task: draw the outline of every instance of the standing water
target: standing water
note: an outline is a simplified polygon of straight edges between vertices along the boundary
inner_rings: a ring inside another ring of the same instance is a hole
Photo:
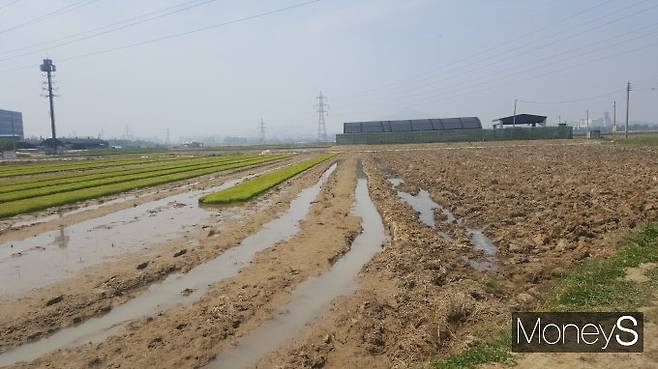
[[[13,241],[0,245],[0,278],[3,282],[0,286],[0,296],[20,295],[34,288],[41,287],[64,279],[73,275],[83,269],[127,254],[149,248],[168,241],[201,223],[209,221],[213,215],[219,215],[218,210],[199,208],[197,199],[204,194],[228,188],[264,172],[260,172],[225,182],[221,185],[201,190],[185,192],[88,220],[19,241]]]
[[[459,219],[447,208],[433,201],[426,190],[420,189],[419,193],[415,196],[409,193],[401,191],[397,191],[399,197],[406,202],[415,210],[419,213],[420,220],[425,224],[431,227],[435,227],[435,223],[433,209],[440,209],[449,223],[461,223],[461,219]],[[466,227],[467,232],[474,250],[483,252],[486,257],[482,260],[477,260],[469,259],[468,261],[471,266],[477,270],[483,271],[488,270],[495,270],[497,267],[495,260],[497,249],[493,242],[485,235],[481,229]],[[396,188],[405,181],[400,178],[394,177],[387,180]],[[446,240],[452,239],[446,232],[438,232]]]
[[[311,203],[318,195],[324,183],[337,167],[335,163],[324,172],[317,183],[301,191],[297,198],[292,201],[286,213],[264,225],[261,230],[244,239],[239,245],[228,250],[209,262],[200,265],[185,273],[172,274],[162,282],[153,285],[141,295],[115,308],[105,315],[93,318],[79,325],[63,329],[50,336],[32,343],[26,344],[0,355],[0,366],[7,365],[20,361],[30,361],[55,350],[88,342],[100,342],[116,332],[130,321],[152,315],[177,306],[191,304],[205,294],[211,285],[233,276],[253,259],[256,253],[288,239],[298,232],[300,221],[304,219],[310,208]],[[182,295],[182,290],[194,292]]]
[[[419,213],[420,220],[426,225],[433,228],[435,228],[434,209],[440,209],[447,219],[449,223],[456,223],[456,218],[452,212],[448,209],[433,201],[428,191],[421,189],[418,194],[415,196],[407,192],[397,191],[398,196],[407,203],[415,210]],[[404,182],[401,178],[389,178],[388,181],[396,188]],[[439,234],[445,239],[449,240],[451,238],[446,232],[440,231]]]
[[[254,367],[260,359],[297,335],[307,323],[328,309],[332,300],[338,296],[348,294],[356,290],[357,286],[356,276],[361,269],[380,249],[386,240],[385,230],[380,216],[368,193],[367,180],[361,171],[355,192],[356,202],[352,212],[362,219],[362,233],[355,238],[349,251],[336,262],[328,272],[316,277],[312,277],[298,285],[292,295],[291,301],[286,307],[274,312],[274,317],[264,323],[240,340],[239,344],[222,352],[208,367],[212,369],[244,369]]]

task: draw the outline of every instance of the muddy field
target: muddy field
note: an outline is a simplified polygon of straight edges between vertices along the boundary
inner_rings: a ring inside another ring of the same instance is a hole
[[[0,289],[0,366],[19,368],[386,368],[429,367],[432,360],[468,347],[499,332],[512,310],[533,308],[556,280],[586,258],[610,255],[628,234],[658,218],[658,150],[555,141],[517,144],[451,144],[354,147],[245,204],[201,209],[193,200],[204,191],[217,186],[229,186],[246,177],[285,165],[276,163],[131,193],[132,198],[114,197],[87,203],[77,212],[70,207],[5,220],[0,238],[0,272],[6,281]],[[646,320],[658,321],[653,308]],[[58,210],[69,211],[59,218]]]

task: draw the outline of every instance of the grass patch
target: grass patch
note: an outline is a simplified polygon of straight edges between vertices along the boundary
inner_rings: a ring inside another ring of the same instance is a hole
[[[323,154],[316,157],[257,177],[239,184],[230,188],[201,197],[198,201],[204,204],[223,204],[235,202],[246,201],[266,191],[284,181],[334,156],[336,154]]]
[[[645,305],[651,298],[658,285],[658,268],[654,268],[645,274],[651,281],[644,283],[637,283],[623,280],[627,268],[633,268],[645,263],[658,262],[658,222],[649,225],[639,233],[630,237],[624,246],[614,255],[608,258],[591,260],[583,263],[556,284],[553,292],[540,311],[629,311]],[[501,338],[480,344],[434,363],[435,369],[475,369],[477,365],[488,363],[510,363],[514,361],[511,352],[511,332],[507,330],[501,332]],[[484,279],[480,282],[487,288],[495,289],[496,284]]]
[[[512,363],[512,356],[510,352],[511,335],[508,333],[497,340],[481,343],[469,349],[443,360],[438,361],[434,363],[434,369],[475,369],[478,365],[486,363]]]
[[[626,139],[623,132],[618,132],[614,134],[606,134],[601,138],[612,140],[616,143],[620,144],[637,145],[654,146],[658,146],[658,132],[633,133],[629,133],[628,139]]]
[[[606,259],[596,259],[584,263],[557,284],[555,296],[547,302],[547,307],[553,310],[565,311],[596,310],[626,310],[636,308],[644,304],[650,296],[651,291],[656,285],[651,283],[641,284],[623,280],[626,268],[636,267],[643,263],[658,262],[658,223],[653,223],[638,234],[631,237],[625,246],[614,255]]]
[[[134,180],[71,191],[47,195],[14,201],[0,204],[0,218],[62,205],[123,192],[134,189],[148,187],[187,179],[210,174],[226,170],[244,167],[280,159],[291,156],[288,154],[281,155],[271,155],[259,157],[249,161],[242,161],[230,163],[222,163],[209,167],[147,178]]]
[[[505,295],[505,289],[497,279],[487,276],[480,280],[480,282],[484,288],[486,292],[487,292],[497,297],[501,297]]]

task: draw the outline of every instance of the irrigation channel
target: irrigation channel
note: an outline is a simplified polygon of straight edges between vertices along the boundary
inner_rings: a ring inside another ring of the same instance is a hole
[[[415,196],[407,192],[401,191],[396,188],[405,182],[401,178],[393,177],[388,179],[389,182],[397,192],[398,196],[419,213],[419,219],[426,225],[432,228],[436,228],[436,223],[434,217],[434,210],[439,209],[444,215],[448,223],[453,224],[463,224],[462,219],[457,217],[447,208],[433,201],[428,191],[421,188]],[[474,268],[481,271],[492,270],[496,270],[498,267],[496,260],[497,248],[490,238],[485,235],[482,229],[471,227],[465,227],[470,239],[471,244],[474,250],[484,253],[484,258],[478,260],[472,259],[468,259],[469,264]],[[448,233],[438,230],[439,234],[446,240],[452,240],[452,238]]]
[[[297,286],[294,290],[289,304],[273,313],[274,317],[264,323],[240,340],[237,346],[228,349],[219,354],[217,358],[206,367],[210,369],[242,369],[254,367],[262,357],[275,350],[280,346],[295,337],[307,323],[327,309],[334,298],[353,292],[358,287],[356,276],[363,266],[379,251],[386,241],[386,233],[381,217],[369,195],[367,180],[359,163],[357,184],[355,192],[355,204],[351,213],[361,218],[362,232],[354,240],[349,251],[342,256],[326,273],[308,279]]]
[[[85,268],[131,253],[150,248],[172,239],[190,229],[215,217],[230,215],[230,209],[203,208],[198,206],[198,198],[205,194],[229,188],[247,179],[284,167],[286,165],[244,176],[209,188],[181,193],[84,221],[56,230],[44,232],[33,237],[18,241],[8,241],[0,246],[0,278],[3,282],[0,286],[0,296],[19,295],[32,289],[56,282],[71,276]]]
[[[31,361],[43,355],[56,350],[89,342],[100,342],[122,329],[128,322],[179,306],[191,304],[196,301],[206,293],[211,285],[233,276],[252,260],[256,253],[294,236],[299,230],[299,222],[305,218],[312,203],[321,191],[322,186],[336,169],[338,164],[334,163],[324,172],[315,184],[302,190],[291,203],[289,209],[279,217],[266,224],[257,232],[244,239],[240,244],[228,250],[212,260],[198,266],[186,273],[178,273],[168,276],[164,281],[152,285],[143,293],[137,297],[113,308],[110,312],[102,316],[92,318],[78,325],[63,329],[50,336],[31,343],[25,344],[0,355],[0,365],[7,365],[22,361]],[[184,290],[192,293],[181,294]]]

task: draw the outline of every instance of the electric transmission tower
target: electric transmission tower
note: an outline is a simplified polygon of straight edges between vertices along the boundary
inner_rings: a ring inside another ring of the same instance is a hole
[[[40,65],[40,69],[42,73],[46,79],[43,84],[42,88],[45,92],[44,96],[49,99],[50,113],[52,136],[53,139],[56,139],[55,115],[54,108],[54,97],[56,97],[53,92],[53,75],[56,70],[56,67],[53,63],[51,59],[43,59],[43,64]]]
[[[266,143],[265,142],[266,137],[265,134],[265,124],[263,119],[262,116],[260,122],[259,126],[260,142],[262,144]]]
[[[327,142],[326,121],[326,117],[328,114],[327,110],[330,106],[325,102],[329,99],[321,92],[317,98],[318,102],[315,106],[317,110],[318,116],[318,140],[321,142]]]

